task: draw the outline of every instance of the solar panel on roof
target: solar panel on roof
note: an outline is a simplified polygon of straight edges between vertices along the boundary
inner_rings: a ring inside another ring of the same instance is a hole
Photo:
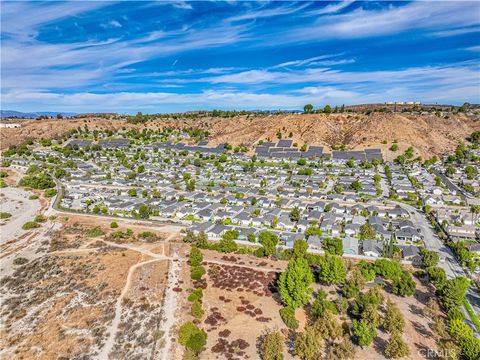
[[[382,161],[383,161],[383,157],[381,153],[370,153],[366,154],[368,160],[376,159]]]
[[[381,149],[365,149],[365,151],[364,149],[365,153],[370,153],[381,152]]]
[[[291,147],[291,146],[293,142],[292,140],[279,140],[277,144],[277,147],[287,147],[287,148]]]

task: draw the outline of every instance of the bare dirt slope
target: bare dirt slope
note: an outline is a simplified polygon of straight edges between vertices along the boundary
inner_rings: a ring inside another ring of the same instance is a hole
[[[412,145],[420,155],[427,156],[434,154],[440,154],[452,149],[474,131],[480,130],[480,121],[478,117],[468,117],[462,114],[452,115],[446,118],[432,114],[416,115],[397,113],[345,114],[308,114],[239,116],[232,118],[205,117],[194,119],[165,119],[151,120],[143,124],[129,124],[124,120],[111,120],[99,118],[65,120],[36,120],[20,121],[23,126],[19,129],[0,129],[0,145],[2,149],[12,145],[21,143],[29,138],[36,139],[57,137],[72,129],[87,126],[91,130],[111,129],[116,130],[136,128],[140,130],[144,128],[157,129],[167,126],[172,127],[199,127],[208,130],[213,144],[227,142],[237,146],[241,144],[249,146],[262,139],[276,140],[278,130],[284,138],[292,134],[292,139],[300,145],[304,143],[327,146],[344,144],[349,148],[380,147],[386,150],[394,139],[398,140],[400,150]],[[385,139],[389,144],[381,144]]]

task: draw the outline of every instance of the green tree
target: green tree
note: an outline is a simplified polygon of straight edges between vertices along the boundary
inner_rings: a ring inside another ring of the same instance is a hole
[[[356,351],[354,344],[349,339],[345,337],[341,342],[337,342],[331,345],[330,351],[327,355],[326,360],[340,360],[355,359],[355,355]]]
[[[222,154],[219,158],[219,160],[217,160],[221,163],[223,163],[227,162],[227,156],[226,154]]]
[[[268,231],[263,231],[259,233],[258,242],[263,245],[265,255],[270,256],[274,254],[276,250],[276,244],[277,246],[279,240],[277,235],[274,234]]]
[[[273,331],[266,334],[263,339],[261,343],[260,350],[260,358],[263,360],[283,360],[284,345],[284,341],[285,341],[284,337],[280,331]]]
[[[480,359],[480,339],[477,338],[472,335],[471,336],[465,337],[460,339],[459,344],[461,348],[463,357],[468,360],[476,360]]]
[[[201,251],[201,250],[194,246],[192,246],[189,256],[189,260],[190,264],[192,267],[199,266],[202,264],[203,259],[203,255]]]
[[[463,276],[459,276],[459,277],[448,279],[442,289],[440,294],[443,304],[448,311],[453,308],[457,308],[461,306],[467,290],[469,285],[469,280]]]
[[[190,180],[186,182],[186,190],[191,192],[195,191],[195,186],[196,184],[195,179],[190,179]]]
[[[415,292],[416,288],[416,284],[411,275],[408,271],[403,271],[400,277],[396,278],[392,283],[392,292],[395,294],[402,296],[412,296]]]
[[[309,286],[314,282],[314,277],[306,259],[302,258],[290,259],[286,269],[280,276],[278,283],[279,290],[282,301],[285,305],[294,309],[304,305],[309,301],[312,290]]]
[[[327,295],[321,288],[317,293],[317,295],[312,305],[311,310],[312,315],[314,315],[317,319],[323,317],[326,311],[330,311],[333,313],[337,313],[337,311],[335,303],[331,301],[327,300]]]
[[[359,233],[360,237],[362,240],[371,239],[375,238],[376,234],[376,232],[369,223],[365,223],[360,227],[360,231]]]
[[[330,114],[332,111],[331,106],[327,104],[328,105],[325,105],[323,112],[324,110],[324,113]]]
[[[473,331],[470,326],[466,324],[463,320],[457,319],[453,319],[449,321],[449,325],[448,330],[450,334],[455,340],[459,341],[463,338],[465,338],[473,336]]]
[[[238,247],[237,243],[235,242],[234,237],[224,234],[219,242],[218,246],[218,250],[221,252],[225,253],[229,253],[237,251]]]
[[[289,216],[291,221],[293,222],[297,222],[299,221],[301,217],[300,210],[296,207],[290,212]]]
[[[319,279],[324,282],[328,284],[341,284],[345,282],[346,274],[346,270],[345,265],[341,257],[334,255],[325,254],[320,260],[319,267]]]
[[[355,337],[357,343],[362,347],[366,347],[370,345],[377,334],[376,328],[369,324],[364,320],[358,321],[353,319],[352,326],[352,330]]]
[[[363,188],[363,184],[358,180],[354,180],[350,185],[350,188],[356,191],[357,192],[361,190]]]
[[[398,262],[386,259],[379,259],[377,260],[376,260],[374,265],[375,269],[375,272],[379,275],[392,280],[397,278],[401,276],[402,272],[402,268]]]
[[[405,321],[403,315],[397,306],[390,300],[387,300],[385,314],[382,326],[387,332],[391,333],[395,331],[403,331],[405,325]]]
[[[399,331],[394,331],[391,335],[388,344],[385,349],[385,353],[389,359],[398,359],[409,356],[410,354],[407,344],[403,340]]]
[[[366,306],[361,315],[361,319],[365,321],[367,323],[376,328],[380,325],[380,316],[378,310],[378,305],[371,303]]]
[[[328,309],[324,311],[322,316],[315,321],[314,326],[316,333],[323,339],[328,339],[331,343],[342,337],[344,332],[341,324],[335,317],[332,311]]]
[[[439,257],[438,253],[432,250],[428,250],[424,248],[421,249],[422,264],[425,268],[434,267],[438,264],[439,258]]]
[[[189,349],[195,353],[199,353],[200,351],[206,343],[207,333],[203,330],[199,328],[193,323],[189,321],[185,323],[180,327],[179,332],[178,339],[179,343]]]
[[[318,359],[322,349],[323,345],[323,341],[321,337],[317,334],[314,328],[310,326],[306,326],[305,331],[297,334],[295,338],[294,345],[294,354],[298,356],[303,360],[314,360]]]
[[[465,167],[464,171],[467,177],[467,179],[473,180],[475,177],[478,173],[477,169],[473,166],[469,165]]]
[[[143,204],[139,206],[139,214],[140,218],[144,219],[148,219],[151,211],[151,207],[149,205]]]
[[[304,258],[307,253],[308,248],[308,244],[306,240],[297,240],[294,242],[293,251],[293,258]]]
[[[299,323],[295,316],[295,309],[294,309],[290,307],[284,307],[279,310],[279,314],[280,314],[282,320],[288,328],[293,329],[297,329],[299,325]]]
[[[325,250],[327,252],[330,254],[339,255],[339,256],[343,255],[343,244],[341,239],[337,238],[325,238],[322,243],[322,246]]]
[[[304,107],[304,113],[311,113],[313,110],[313,105],[311,104],[306,104]]]
[[[195,318],[200,319],[203,317],[204,313],[204,311],[200,302],[198,301],[194,301],[191,306],[191,313]]]

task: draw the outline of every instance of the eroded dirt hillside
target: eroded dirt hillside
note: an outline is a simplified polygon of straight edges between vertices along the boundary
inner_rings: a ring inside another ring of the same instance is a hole
[[[308,114],[239,116],[231,118],[206,117],[195,119],[163,119],[151,120],[143,124],[130,124],[123,120],[109,120],[101,118],[87,118],[67,120],[27,120],[19,121],[23,126],[18,129],[1,129],[0,136],[2,149],[11,145],[20,144],[29,138],[36,139],[57,137],[72,129],[87,126],[91,130],[111,129],[116,130],[136,128],[140,130],[144,128],[157,129],[167,126],[174,127],[198,127],[208,130],[211,134],[210,139],[213,144],[228,142],[235,145],[252,145],[260,139],[277,139],[277,131],[285,138],[292,134],[292,139],[300,145],[304,143],[327,146],[344,144],[349,148],[380,147],[386,150],[394,140],[398,140],[400,151],[412,144],[419,155],[428,156],[439,154],[452,149],[474,131],[480,130],[480,122],[478,117],[468,117],[462,114],[452,115],[446,118],[431,114],[423,115],[372,113],[368,115],[351,113],[353,114]],[[385,139],[388,144],[382,144]]]

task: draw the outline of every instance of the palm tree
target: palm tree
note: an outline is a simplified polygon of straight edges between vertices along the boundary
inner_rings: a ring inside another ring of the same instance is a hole
[[[470,212],[472,215],[472,224],[475,225],[477,218],[478,214],[480,214],[480,205],[470,205]]]

